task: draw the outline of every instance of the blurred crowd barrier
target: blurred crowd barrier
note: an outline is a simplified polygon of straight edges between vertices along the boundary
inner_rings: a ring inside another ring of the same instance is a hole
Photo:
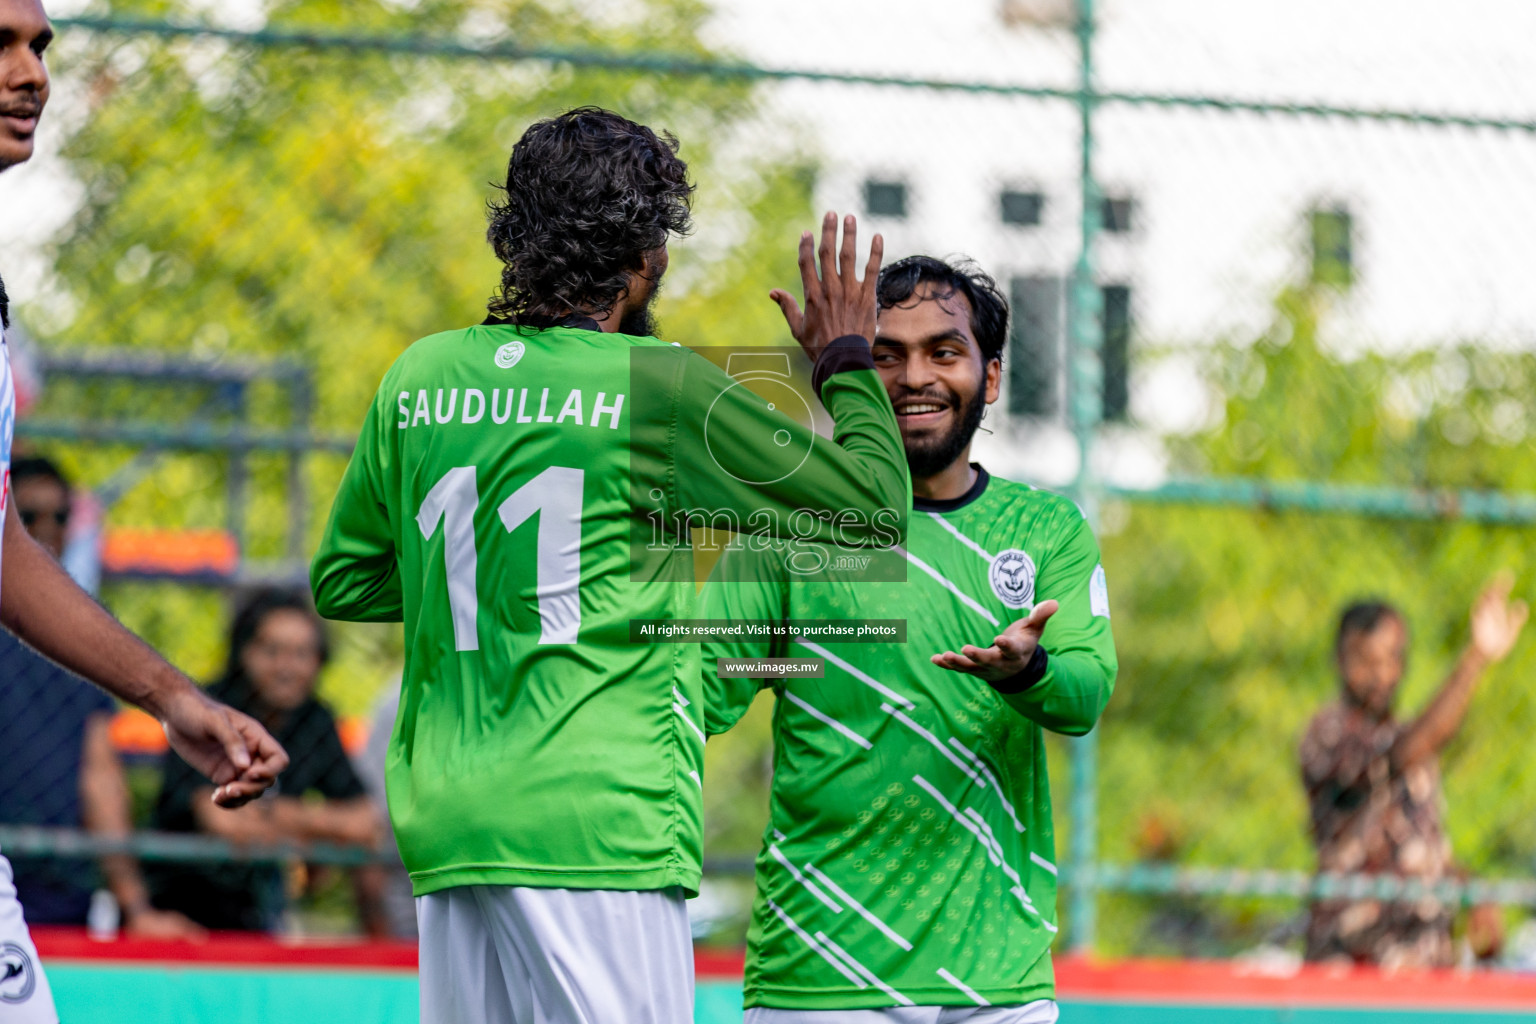
[[[276,0],[231,11],[178,0],[59,10],[47,152],[0,183],[0,229],[21,239],[3,267],[33,367],[17,447],[54,457],[100,508],[103,601],[198,678],[219,676],[233,596],[260,584],[298,585],[366,403],[387,366],[415,337],[480,320],[498,274],[484,236],[484,206],[513,141],[533,118],[594,102],[674,133],[698,183],[695,235],[676,242],[660,310],[663,335],[688,345],[776,343],[784,333],[766,290],[795,284],[794,242],[822,208],[852,211],[886,236],[888,256],[969,254],[1005,286],[1013,316],[1003,392],[976,453],[993,473],[1072,493],[1102,536],[1121,666],[1116,696],[1095,735],[1053,746],[1064,945],[1114,955],[1297,956],[1311,897],[1352,894],[1503,907],[1506,963],[1536,956],[1524,919],[1536,902],[1536,778],[1524,742],[1536,724],[1529,639],[1484,676],[1443,759],[1444,824],[1457,870],[1426,890],[1390,877],[1317,878],[1298,749],[1308,721],[1339,694],[1333,629],[1348,601],[1376,596],[1402,608],[1412,642],[1398,713],[1408,719],[1432,697],[1468,641],[1468,608],[1492,575],[1508,568],[1529,596],[1536,507],[1536,293],[1527,280],[1536,259],[1536,85],[1518,73],[1531,15],[1486,0],[1422,24],[1392,6],[1001,0],[944,12],[914,2],[754,5],[736,0],[558,4],[541,0]],[[701,937],[740,941],[767,804],[768,714],[766,699],[735,731],[710,743],[706,793],[710,880],[694,914]],[[119,842],[150,862],[263,858],[288,867],[291,929],[356,927],[346,888],[294,882],[299,865],[388,859],[348,847],[231,846],[141,834]],[[368,720],[401,661],[398,628],[338,627],[318,692],[343,723]],[[77,865],[101,844],[69,823],[67,782],[49,820],[0,824],[0,846]],[[157,757],[127,719],[113,725],[142,827],[161,784]]]

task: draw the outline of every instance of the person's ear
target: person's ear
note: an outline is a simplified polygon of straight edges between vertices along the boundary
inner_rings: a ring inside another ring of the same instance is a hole
[[[988,405],[996,402],[1000,396],[1001,368],[1001,360],[997,358],[991,358],[986,361],[985,384],[985,400]]]
[[[643,253],[638,266],[626,271],[626,285],[618,300],[618,305],[628,309],[641,307],[654,289],[668,266],[667,248],[663,247]]]
[[[664,242],[663,245],[644,254],[642,265],[642,274],[653,285],[659,281],[669,266],[669,254],[667,246]]]

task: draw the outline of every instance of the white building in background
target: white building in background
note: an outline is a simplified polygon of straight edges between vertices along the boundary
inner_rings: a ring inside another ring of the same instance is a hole
[[[1332,273],[1346,267],[1352,282],[1329,328],[1338,346],[1404,349],[1468,340],[1508,346],[1536,346],[1536,131],[1500,131],[1110,104],[1096,115],[1096,173],[1108,201],[1099,255],[1113,362],[1129,337],[1129,419],[1152,429],[1109,430],[1100,469],[1121,483],[1153,484],[1164,470],[1155,434],[1207,423],[1213,410],[1188,359],[1137,359],[1137,349],[1255,336],[1270,320],[1271,300],[1284,284],[1310,272],[1317,242]],[[823,160],[818,202],[854,212],[886,235],[890,259],[915,252],[972,255],[1011,291],[1016,325],[1005,417],[992,417],[981,456],[1006,475],[1060,485],[1076,472],[1076,453],[1063,423],[1062,345],[1065,282],[1077,254],[1079,137],[1076,108],[1064,101],[791,82],[773,87],[771,111]],[[1465,114],[1536,122],[1536,5],[1523,0],[1468,0],[1453,7],[1412,0],[1098,0],[1097,83],[1104,91],[1211,96]],[[1072,88],[1077,74],[1073,0],[777,0],[773,4],[720,0],[712,38],[747,59],[772,66]]]

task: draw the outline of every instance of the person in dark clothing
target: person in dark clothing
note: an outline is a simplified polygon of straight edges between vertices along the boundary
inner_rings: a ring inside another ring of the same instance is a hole
[[[110,740],[109,725],[117,706],[112,697],[32,650],[8,631],[0,630],[0,781],[0,823],[84,829],[101,837],[124,838],[132,828],[130,799],[122,765]],[[156,938],[201,938],[202,929],[182,915],[157,910],[150,905],[136,858],[117,853],[99,859],[20,855],[11,859],[16,889],[32,924],[86,925],[93,889],[104,884],[116,898],[126,932]],[[11,491],[20,518],[29,535],[56,560],[62,556],[71,513],[71,486],[53,462],[36,456],[17,458],[11,466]]]
[[[0,751],[0,791],[6,795],[0,806],[0,824],[82,828],[82,775],[88,732],[104,729],[116,706],[108,695],[36,654],[9,633],[0,631]],[[93,889],[99,884],[94,864],[88,859],[15,855],[11,857],[17,891],[33,924],[84,924]]]
[[[166,756],[164,781],[154,814],[154,827],[163,831],[208,833],[235,842],[323,842],[374,846],[381,837],[380,821],[343,748],[333,716],[314,696],[315,683],[329,653],[323,625],[303,595],[277,590],[261,590],[244,603],[234,618],[226,671],[208,694],[261,721],[290,752],[291,762],[269,795],[233,813],[212,814],[211,783],[174,753]],[[274,865],[157,865],[149,875],[155,906],[176,911],[211,929],[269,931],[277,928],[286,902],[282,870]],[[378,916],[371,907],[363,907],[365,924]]]

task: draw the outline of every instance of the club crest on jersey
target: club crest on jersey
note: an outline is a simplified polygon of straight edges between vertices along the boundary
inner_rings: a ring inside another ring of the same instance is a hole
[[[524,355],[525,347],[524,343],[520,341],[511,341],[501,346],[495,353],[495,365],[503,369],[509,369],[515,366]]]
[[[1008,607],[1019,610],[1033,605],[1036,573],[1036,566],[1028,554],[1021,549],[1008,549],[993,558],[990,568],[990,583],[996,595]]]

